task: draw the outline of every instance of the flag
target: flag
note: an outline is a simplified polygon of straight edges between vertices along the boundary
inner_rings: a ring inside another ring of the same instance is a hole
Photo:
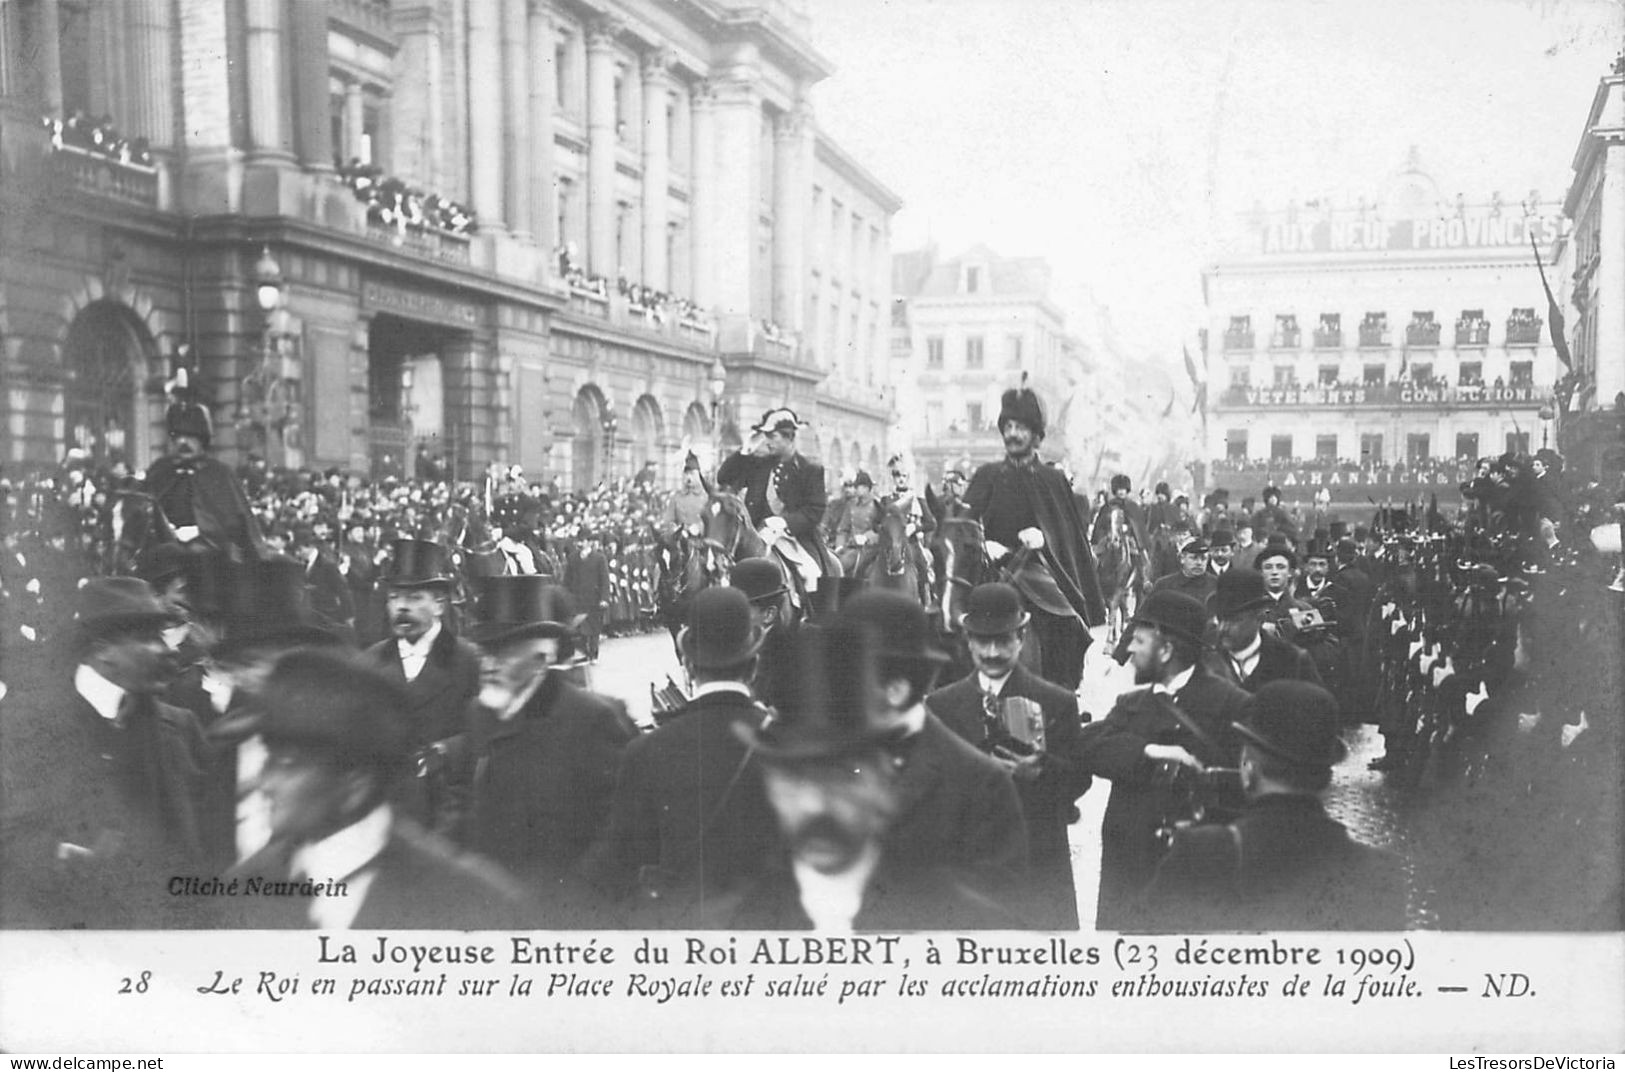
[[[1408,350],[1402,350],[1402,358],[1401,365],[1397,374],[1396,379],[1403,380],[1406,374],[1408,367]]]
[[[1171,391],[1170,396],[1170,400],[1161,415],[1162,419],[1167,419],[1171,414],[1174,408],[1176,397],[1176,393]]]
[[[1207,387],[1206,383],[1199,383],[1196,388],[1196,395],[1191,413],[1201,412],[1203,416],[1204,425],[1206,420],[1205,409],[1207,398]]]
[[[1543,289],[1548,300],[1548,327],[1555,353],[1565,370],[1572,372],[1572,360],[1566,340],[1563,313],[1551,290],[1545,274],[1535,234],[1531,228],[1530,239]]]
[[[1189,351],[1188,347],[1182,346],[1185,367],[1189,378],[1193,386],[1199,389],[1205,380],[1198,374],[1197,368]]]

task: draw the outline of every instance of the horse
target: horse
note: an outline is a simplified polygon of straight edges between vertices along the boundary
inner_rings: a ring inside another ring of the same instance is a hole
[[[898,502],[883,503],[875,528],[876,538],[873,551],[862,560],[854,574],[863,581],[864,587],[899,592],[918,602],[922,599],[918,567],[907,532],[908,518]]]
[[[699,534],[682,531],[660,541],[655,561],[659,572],[656,619],[666,626],[674,641],[686,621],[689,600],[700,589],[726,583],[733,564],[743,558],[768,557],[767,546],[751,523],[742,499],[733,493],[719,490],[712,492],[703,511],[703,532]]]
[[[1009,581],[1009,570],[1000,571],[990,562],[985,549],[985,532],[980,522],[970,518],[944,518],[937,526],[935,544],[941,556],[942,566],[934,594],[937,608],[931,619],[939,642],[951,656],[942,676],[943,681],[959,680],[974,668],[963,632],[962,623],[969,594],[978,585],[993,581]],[[1019,661],[1036,675],[1041,671],[1040,648],[1036,633],[1029,629],[1024,639]]]
[[[1107,525],[1101,539],[1094,547],[1097,573],[1107,604],[1107,644],[1115,646],[1128,622],[1136,612],[1140,598],[1149,583],[1149,559],[1146,551],[1140,544],[1124,510],[1119,506],[1110,504],[1107,508]]]

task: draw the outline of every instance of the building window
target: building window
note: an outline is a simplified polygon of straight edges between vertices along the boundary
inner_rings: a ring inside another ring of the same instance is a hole
[[[964,290],[965,294],[975,294],[980,292],[981,269],[977,267],[969,267],[965,269]]]
[[[1533,307],[1528,308],[1514,308],[1507,322],[1507,337],[1506,342],[1507,346],[1539,345],[1543,320],[1536,315]]]
[[[1418,347],[1435,347],[1439,345],[1441,329],[1434,317],[1433,311],[1414,311],[1411,320],[1406,329],[1406,345]]]
[[[1361,463],[1375,465],[1383,463],[1383,435],[1367,433],[1360,436]]]
[[[1276,365],[1273,370],[1273,385],[1278,388],[1295,386],[1297,382],[1295,365]]]
[[[1335,365],[1321,365],[1318,369],[1318,383],[1322,386],[1335,386],[1339,381],[1339,367]]]
[[[1431,363],[1415,363],[1410,366],[1410,380],[1416,384],[1430,384],[1433,379],[1433,367]]]
[[[1459,386],[1471,386],[1482,385],[1482,363],[1478,361],[1462,361],[1459,368],[1458,382]]]
[[[1456,323],[1456,346],[1475,346],[1480,347],[1488,345],[1490,326],[1481,309],[1464,309]]]
[[[1227,429],[1226,434],[1226,459],[1233,461],[1243,461],[1247,460],[1248,431],[1244,429]]]
[[[1299,347],[1301,340],[1301,332],[1294,314],[1276,315],[1276,328],[1272,341],[1272,346],[1285,349],[1295,349]]]
[[[938,335],[926,338],[926,368],[931,369],[942,369],[944,365],[944,339]]]
[[[966,403],[966,417],[968,430],[973,431],[981,430],[983,426],[983,406],[980,402]]]
[[[1383,347],[1389,345],[1387,318],[1385,312],[1367,312],[1359,328],[1359,345],[1363,347]]]
[[[969,369],[978,370],[983,368],[984,360],[984,351],[983,338],[979,336],[969,336],[966,341],[966,358],[965,367]]]
[[[1506,452],[1516,454],[1527,454],[1529,450],[1530,439],[1528,431],[1516,431],[1505,433]]]
[[[1363,384],[1368,387],[1384,385],[1386,379],[1386,366],[1381,364],[1368,364],[1363,367]]]
[[[940,434],[944,429],[944,408],[942,402],[930,402],[926,404],[925,417],[925,431],[927,435],[933,435]]]
[[[1315,456],[1318,461],[1335,461],[1338,457],[1338,438],[1336,434],[1323,434],[1316,436],[1316,443]]]
[[[1408,462],[1414,465],[1424,462],[1430,458],[1430,435],[1425,433],[1409,433],[1406,438],[1406,457]]]
[[[571,111],[572,97],[570,90],[570,71],[569,48],[567,40],[562,38],[555,42],[554,51],[555,75],[555,107],[557,111],[566,112]]]
[[[1019,369],[1022,363],[1023,349],[1023,338],[1018,335],[1008,336],[1007,344],[1006,369]]]
[[[1250,386],[1250,370],[1246,365],[1230,368],[1230,388],[1235,389],[1244,389]]]
[[[1254,348],[1254,335],[1250,322],[1250,316],[1232,316],[1224,336],[1224,350],[1250,350]]]
[[[1318,348],[1340,348],[1342,344],[1340,313],[1322,313],[1319,318],[1319,323],[1314,335],[1314,345]]]
[[[1510,362],[1510,386],[1517,387],[1527,387],[1533,385],[1533,362],[1528,360]]]
[[[1465,460],[1475,460],[1478,456],[1478,435],[1474,433],[1457,433],[1456,438],[1455,458]]]
[[[1272,461],[1289,461],[1293,456],[1293,440],[1291,435],[1271,435],[1270,457]]]

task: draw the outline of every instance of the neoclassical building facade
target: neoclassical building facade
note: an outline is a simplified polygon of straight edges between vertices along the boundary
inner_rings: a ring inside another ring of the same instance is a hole
[[[183,366],[212,412],[221,453],[376,474],[408,471],[418,450],[440,454],[464,478],[499,460],[571,489],[639,471],[648,461],[669,474],[684,440],[700,449],[739,442],[763,408],[790,403],[812,420],[807,453],[884,453],[894,405],[885,384],[891,219],[901,200],[817,128],[810,96],[832,67],[811,45],[804,4],[631,0],[0,0],[0,456],[9,466],[50,465],[74,447],[144,465],[161,449],[165,383]]]

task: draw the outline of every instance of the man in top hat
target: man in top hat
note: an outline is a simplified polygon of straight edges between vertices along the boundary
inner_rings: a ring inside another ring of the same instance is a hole
[[[758,875],[721,896],[709,898],[698,906],[708,926],[771,931],[811,929],[829,933],[1021,927],[1022,921],[959,866],[909,852],[895,825],[909,809],[911,792],[905,780],[911,762],[900,767],[888,743],[895,730],[879,706],[884,691],[872,662],[879,635],[849,619],[802,631],[783,670],[791,679],[782,691],[794,701],[775,717],[760,723],[736,721],[731,728],[752,754],[780,846],[766,855]]]
[[[875,499],[873,480],[865,470],[858,470],[852,481],[852,496],[846,504],[836,528],[833,545],[845,576],[857,576],[872,563],[877,539],[877,529],[882,507]]]
[[[608,814],[622,750],[638,731],[621,704],[575,685],[566,675],[580,618],[568,591],[539,577],[489,577],[482,580],[471,639],[483,649],[481,687],[470,710],[464,739],[448,744],[447,757],[456,787],[457,819],[455,826],[464,845],[491,858],[518,876],[531,891],[556,894],[594,840]]]
[[[224,899],[237,924],[259,928],[375,929],[408,930],[519,929],[548,923],[530,909],[516,883],[487,863],[457,853],[450,843],[421,829],[392,806],[393,785],[407,766],[408,738],[398,712],[405,699],[400,686],[368,662],[353,655],[314,650],[294,652],[279,659],[269,674],[263,702],[245,716],[243,732],[256,734],[268,750],[260,787],[269,802],[271,839],[264,848],[232,870],[232,877],[258,880],[275,895]]]
[[[399,713],[406,723],[405,739],[412,761],[411,778],[401,780],[398,802],[418,822],[433,825],[447,806],[442,742],[463,732],[463,715],[480,686],[480,651],[471,643],[453,635],[447,615],[453,581],[440,544],[428,540],[398,539],[393,546],[391,559],[384,576],[387,618],[392,635],[369,648],[365,657],[402,689],[404,701]]]
[[[979,466],[965,495],[970,517],[982,522],[990,560],[1009,574],[1006,578],[1022,595],[1041,649],[1042,677],[1075,692],[1081,680],[1084,655],[1091,641],[1088,629],[1105,621],[1105,611],[1085,522],[1065,475],[1040,461],[1038,453],[1046,428],[1038,396],[1025,386],[1004,392],[998,423],[1006,454],[1004,460]]]
[[[818,589],[820,577],[841,577],[841,565],[825,544],[821,528],[827,504],[824,469],[819,463],[796,452],[796,434],[806,424],[789,408],[769,409],[754,428],[752,450],[735,453],[722,462],[716,478],[721,485],[744,489],[744,501],[752,521],[774,553],[780,556],[796,571],[806,592]]]
[[[1040,929],[1078,929],[1078,922],[1067,827],[1078,817],[1076,803],[1092,782],[1075,755],[1082,721],[1076,696],[1032,674],[1018,661],[1030,619],[1013,587],[998,582],[979,585],[970,593],[962,626],[976,671],[928,695],[925,707],[966,740],[993,757],[1010,771],[1019,795],[1028,834],[1031,866],[1029,914]]]
[[[897,812],[885,839],[893,862],[910,867],[952,867],[974,876],[983,889],[998,896],[1018,896],[1025,884],[1028,859],[1027,836],[1019,799],[1008,769],[970,745],[928,710],[924,701],[948,657],[931,644],[928,619],[917,602],[900,593],[868,589],[849,600],[835,620],[846,629],[872,637],[876,679],[875,718],[889,731],[889,746],[900,769]]]
[[[1267,542],[1271,536],[1279,535],[1287,542],[1294,545],[1298,542],[1299,535],[1297,527],[1287,510],[1282,507],[1280,490],[1273,485],[1264,487],[1261,494],[1263,504],[1252,517],[1255,536]]]
[[[192,713],[159,700],[171,668],[161,631],[175,621],[144,581],[131,577],[90,578],[77,594],[72,672],[58,693],[6,709],[5,748],[0,750],[5,789],[0,826],[0,859],[7,889],[0,901],[0,922],[13,927],[146,928],[184,924],[189,913],[166,894],[170,875],[194,873],[206,866],[204,799],[207,752],[200,725]]]
[[[311,609],[323,624],[353,642],[355,637],[354,624],[355,610],[350,587],[339,566],[339,561],[327,538],[330,531],[325,523],[319,520],[313,524],[296,526],[290,553],[304,565],[305,583],[310,595]]]
[[[1155,928],[1177,931],[1399,931],[1407,927],[1404,878],[1397,856],[1352,840],[1344,826],[1327,816],[1318,796],[1329,785],[1333,767],[1345,757],[1334,697],[1317,685],[1299,681],[1277,681],[1264,686],[1248,700],[1233,728],[1241,739],[1240,776],[1247,803],[1239,817],[1227,824],[1214,824],[1179,830],[1147,893],[1146,922]]]
[[[611,596],[611,574],[609,560],[596,536],[583,533],[572,545],[566,559],[563,581],[577,607],[582,609],[583,618],[578,635],[584,656],[590,661],[596,660]]]
[[[1299,680],[1322,684],[1321,678],[1313,660],[1300,648],[1261,629],[1264,612],[1269,604],[1263,577],[1255,570],[1234,568],[1218,579],[1217,586],[1207,605],[1217,624],[1217,648],[1206,655],[1205,663],[1210,672],[1253,693],[1269,682],[1279,680]]]
[[[228,466],[208,454],[213,428],[207,409],[193,402],[174,402],[165,415],[170,449],[149,467],[143,490],[154,498],[164,529],[177,543],[194,550],[213,548],[226,551],[235,562],[261,557],[267,554],[259,530],[238,478]]]
[[[690,603],[688,622],[677,638],[683,664],[694,689],[691,699],[655,731],[632,740],[622,756],[609,821],[583,868],[592,883],[614,902],[637,896],[624,909],[629,919],[669,926],[697,926],[702,920],[670,917],[655,902],[698,885],[704,897],[733,887],[756,872],[774,846],[777,834],[746,745],[733,733],[735,723],[756,727],[769,712],[755,701],[750,686],[765,635],[743,590],[716,586],[698,592]]]
[[[1137,688],[1120,696],[1106,719],[1083,727],[1077,752],[1086,771],[1113,782],[1102,827],[1102,855],[1096,929],[1120,929],[1134,924],[1136,907],[1164,849],[1169,832],[1179,823],[1193,821],[1210,808],[1235,802],[1205,771],[1236,768],[1239,752],[1231,727],[1248,695],[1243,689],[1207,672],[1201,663],[1207,608],[1182,592],[1164,591],[1147,596],[1133,620],[1130,650]]]

